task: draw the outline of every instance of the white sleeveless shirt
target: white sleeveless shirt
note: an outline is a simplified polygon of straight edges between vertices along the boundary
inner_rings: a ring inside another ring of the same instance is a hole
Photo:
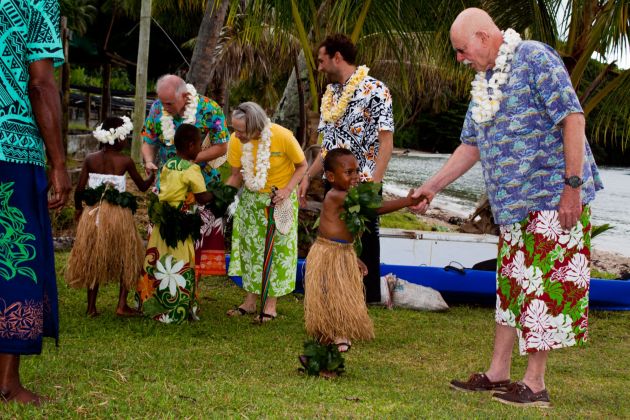
[[[105,183],[109,183],[113,185],[115,189],[122,193],[126,191],[126,175],[114,175],[94,173],[89,173],[88,186],[90,188],[96,188],[100,186]]]

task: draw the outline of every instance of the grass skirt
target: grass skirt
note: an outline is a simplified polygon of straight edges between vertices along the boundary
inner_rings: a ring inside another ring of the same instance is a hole
[[[339,243],[318,237],[311,248],[306,260],[305,289],[304,305],[306,329],[308,334],[324,343],[331,342],[338,338],[346,338],[352,340],[369,340],[374,338],[373,324],[368,314],[364,296],[364,289],[362,277],[352,243]]]
[[[135,290],[137,281],[141,271],[144,258],[144,246],[136,228],[131,210],[104,201],[97,207],[86,206],[79,221],[74,245],[69,258],[65,277],[68,284],[75,288],[93,288],[97,285],[123,280],[124,286],[129,290]]]

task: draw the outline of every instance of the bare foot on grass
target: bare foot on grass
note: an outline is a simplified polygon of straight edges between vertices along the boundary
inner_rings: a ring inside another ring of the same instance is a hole
[[[40,406],[44,403],[52,401],[47,397],[39,395],[33,392],[26,389],[20,385],[12,389],[4,390],[0,392],[1,398],[3,403],[16,402],[22,404],[31,404],[36,406]]]
[[[339,376],[337,372],[333,372],[325,370],[321,370],[319,373],[319,376],[324,378],[329,379],[335,378]]]
[[[121,308],[117,308],[116,313],[117,316],[122,317],[131,317],[140,316],[141,312],[128,306],[129,305],[125,305],[125,306]]]
[[[349,351],[351,347],[352,343],[351,345],[351,341],[345,338],[339,338],[335,340],[335,344],[337,347],[340,353],[345,353]]]

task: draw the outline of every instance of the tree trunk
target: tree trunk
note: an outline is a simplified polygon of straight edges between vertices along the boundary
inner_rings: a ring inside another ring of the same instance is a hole
[[[194,86],[200,94],[204,95],[211,80],[211,73],[214,66],[214,55],[221,30],[223,27],[230,1],[228,0],[215,0],[213,1],[208,1],[202,22],[200,26],[196,42],[191,61],[190,69],[186,80]]]
[[[135,162],[140,162],[141,141],[141,131],[144,123],[146,108],[147,73],[149,54],[150,37],[151,15],[151,0],[142,0],[140,22],[139,41],[136,70],[135,97],[133,120],[134,125],[131,155]]]
[[[297,88],[299,103],[299,124],[297,132],[296,137],[300,144],[303,149],[306,147],[306,127],[307,129],[304,95],[304,87],[302,83],[300,78],[296,78]],[[296,73],[299,71],[297,54],[294,51],[293,55],[294,61],[294,70]]]
[[[91,96],[90,92],[85,91],[85,117],[84,115],[85,120],[85,125],[88,129],[92,127],[90,126],[91,110]]]
[[[102,92],[101,99],[100,120],[102,121],[108,117],[111,112],[111,70],[112,66],[110,61],[103,64],[102,81]]]
[[[296,69],[294,68],[287,83],[281,99],[278,104],[273,118],[276,123],[291,130],[296,136],[300,130],[300,101],[301,103],[296,74]],[[299,72],[301,84],[304,86],[309,84],[305,59],[303,50],[299,52],[297,59],[297,68]],[[305,89],[302,101],[302,105],[311,103],[311,98],[310,91]],[[303,131],[307,132],[307,127],[303,127]]]
[[[63,16],[61,19],[61,36],[64,54],[64,62],[61,74],[61,97],[62,119],[62,127],[61,125],[63,148],[67,153],[67,138],[69,127],[69,108],[70,86],[70,75],[69,52],[69,35],[67,25],[67,17]]]
[[[225,108],[227,101],[226,93],[228,84],[226,80],[217,76],[219,75],[215,73],[209,86],[207,90],[210,96],[217,104],[223,108]]]

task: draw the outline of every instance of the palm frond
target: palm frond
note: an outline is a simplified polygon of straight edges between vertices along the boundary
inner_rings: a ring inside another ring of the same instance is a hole
[[[93,22],[98,12],[98,10],[95,4],[95,0],[62,0],[59,2],[61,15],[67,17],[68,21],[68,28],[80,35],[86,34],[89,25]]]
[[[261,25],[262,29],[257,44],[251,44],[243,27],[224,28],[219,42],[215,52],[215,65],[210,78],[229,81],[231,83],[248,78],[273,79],[280,74],[286,74],[291,71],[293,64],[293,56],[300,48],[299,41],[290,34],[268,25]],[[277,48],[277,38],[285,38],[286,50]],[[274,94],[267,93],[268,98],[273,98]]]
[[[546,43],[550,45],[555,45],[558,38],[558,34],[555,21],[555,17],[560,5],[560,1],[556,0],[534,0],[522,1],[500,0],[484,0],[482,3],[482,8],[487,11],[500,28],[512,28],[526,37],[530,39],[535,39]]]
[[[584,110],[586,115],[590,116],[589,121],[591,123],[589,129],[590,138],[598,143],[616,145],[620,147],[622,151],[626,148],[630,140],[630,69],[621,71],[598,92],[584,104]]]
[[[484,0],[483,4],[501,28],[511,26],[523,33],[529,38],[546,42],[560,52],[564,59],[571,77],[572,82],[576,89],[584,86],[584,75],[592,60],[593,53],[598,52],[602,57],[612,52],[627,53],[630,35],[630,2],[626,0],[525,0],[521,1],[503,0]],[[589,88],[582,94],[584,113],[589,116],[591,138],[599,142],[620,142],[623,149],[630,139],[630,88],[626,71],[616,73],[617,77],[603,77],[592,86],[594,92]]]

